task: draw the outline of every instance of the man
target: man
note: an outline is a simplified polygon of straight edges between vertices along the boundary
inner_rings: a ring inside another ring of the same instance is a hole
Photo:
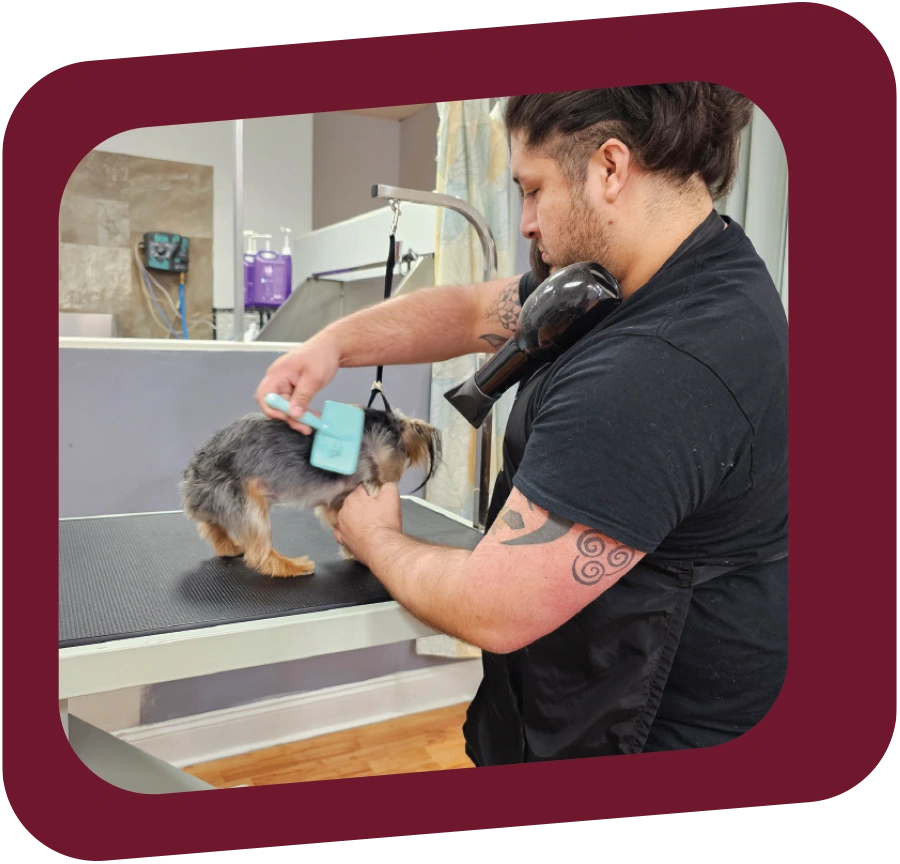
[[[341,366],[431,362],[497,347],[511,335],[521,304],[549,271],[579,261],[597,261],[619,279],[624,299],[619,307],[564,354],[520,383],[504,443],[504,469],[496,483],[485,536],[473,552],[423,543],[403,535],[397,487],[387,485],[375,499],[358,489],[344,504],[335,534],[418,619],[483,649],[484,677],[464,726],[468,755],[480,765],[708,746],[730,740],[759,722],[776,698],[785,674],[787,633],[787,321],[771,277],[739,225],[718,215],[712,204],[733,182],[741,130],[750,118],[752,104],[726,87],[689,83],[516,97],[507,106],[512,173],[523,194],[522,230],[542,259],[523,278],[421,291],[338,321],[272,365],[256,394],[262,408],[265,392],[282,392],[301,412]]]

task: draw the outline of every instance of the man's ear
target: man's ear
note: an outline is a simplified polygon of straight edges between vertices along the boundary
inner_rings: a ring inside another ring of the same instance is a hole
[[[601,145],[590,157],[588,165],[588,187],[592,197],[597,196],[607,204],[614,204],[624,188],[635,167],[630,149],[620,139],[610,138]]]

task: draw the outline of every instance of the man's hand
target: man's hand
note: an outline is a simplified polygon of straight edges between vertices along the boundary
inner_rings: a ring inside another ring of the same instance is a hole
[[[294,429],[305,434],[311,434],[311,428],[285,416],[282,412],[265,404],[265,396],[270,393],[279,394],[290,402],[292,417],[300,417],[307,409],[312,398],[335,377],[340,364],[340,347],[336,339],[328,331],[322,331],[308,341],[280,357],[270,365],[254,396],[264,413],[270,417],[283,420]]]
[[[346,499],[338,514],[334,535],[338,543],[348,548],[357,560],[368,566],[370,551],[387,535],[402,533],[402,518],[401,501],[398,486],[392,482],[383,486],[376,497],[370,497],[363,486],[358,487]]]

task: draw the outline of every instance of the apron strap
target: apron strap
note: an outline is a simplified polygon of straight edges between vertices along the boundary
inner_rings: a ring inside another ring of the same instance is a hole
[[[785,551],[766,558],[753,561],[730,562],[722,564],[700,564],[694,563],[691,569],[692,573],[691,586],[696,586],[731,572],[735,572],[754,565],[771,563],[788,557],[788,552]]]

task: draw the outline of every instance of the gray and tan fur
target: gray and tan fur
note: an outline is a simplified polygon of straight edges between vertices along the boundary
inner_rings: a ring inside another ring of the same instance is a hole
[[[269,509],[273,504],[287,504],[306,509],[313,508],[325,527],[332,528],[345,498],[361,484],[374,496],[385,482],[398,482],[407,467],[415,465],[426,471],[426,481],[433,476],[441,451],[440,432],[426,422],[407,418],[398,411],[389,412],[364,408],[364,427],[357,471],[347,476],[321,470],[309,463],[313,438],[291,429],[284,421],[252,413],[217,431],[196,452],[185,469],[180,487],[185,515],[197,522],[200,535],[210,542],[219,557],[243,556],[247,565],[267,576],[293,576],[313,574],[316,565],[308,557],[286,558],[272,548]],[[342,558],[351,559],[350,553],[341,546]]]

